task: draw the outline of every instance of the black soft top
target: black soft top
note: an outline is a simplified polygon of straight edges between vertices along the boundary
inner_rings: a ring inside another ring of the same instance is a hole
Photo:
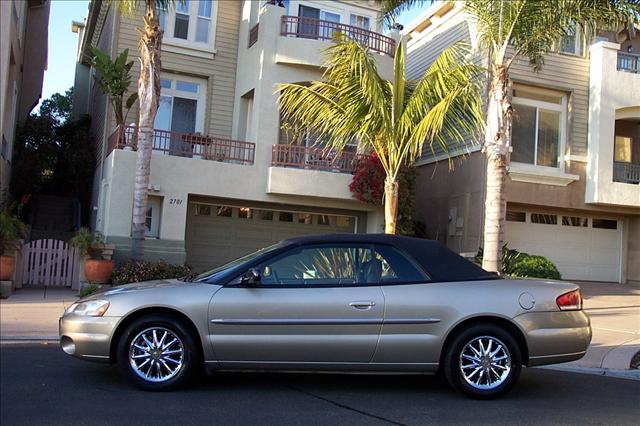
[[[439,242],[433,240],[385,234],[325,234],[321,235],[312,235],[292,238],[284,241],[293,245],[335,243],[355,243],[384,244],[393,246],[400,249],[410,255],[421,265],[434,281],[461,281],[476,280],[499,279],[497,275],[488,272],[450,250]]]

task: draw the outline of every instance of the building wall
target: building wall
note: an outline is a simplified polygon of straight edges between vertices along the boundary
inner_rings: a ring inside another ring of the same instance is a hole
[[[627,282],[638,285],[640,284],[640,216],[634,216],[629,219],[628,224],[628,229],[627,254],[626,258],[627,262]]]
[[[277,205],[301,206],[307,209],[329,209],[358,212],[365,220],[359,222],[367,232],[380,232],[384,220],[381,209],[355,201],[346,190],[352,175],[305,170],[275,169],[271,167],[272,145],[279,142],[279,118],[276,82],[303,82],[322,78],[321,50],[329,46],[329,42],[298,39],[294,41],[311,43],[317,64],[294,63],[298,59],[278,59],[278,43],[280,36],[280,18],[285,10],[275,6],[262,6],[264,2],[217,2],[215,52],[191,51],[165,40],[162,53],[162,71],[190,77],[198,77],[207,81],[204,133],[214,136],[240,138],[257,144],[254,165],[240,165],[173,156],[154,154],[151,166],[150,195],[162,198],[160,239],[147,239],[146,256],[180,262],[184,260],[188,201],[191,197],[211,197]],[[126,255],[130,243],[133,190],[136,154],[132,151],[115,150],[106,157],[101,170],[97,174],[95,204],[98,208],[96,227],[106,235],[107,240],[116,243],[120,253]],[[140,24],[142,15],[139,10],[133,18],[112,18],[107,14],[101,37],[94,37],[96,43],[103,43],[100,48],[115,55],[128,48],[130,60],[137,57],[138,34],[135,29]],[[104,159],[106,139],[116,125],[103,98],[90,96],[90,109],[97,123],[94,132]],[[259,45],[247,48],[250,19],[260,19]],[[371,2],[354,1],[344,10],[372,11]],[[130,90],[135,91],[140,67],[136,60]],[[389,75],[392,68],[392,58],[381,58],[380,63]],[[300,56],[309,55],[308,49],[300,45],[292,51]],[[113,29],[114,42],[110,45],[105,41],[110,38],[108,27]],[[127,122],[133,122],[138,111],[132,110]],[[252,102],[252,112],[247,111],[247,102]],[[258,16],[259,9],[272,12]],[[88,86],[97,91],[93,80]],[[288,188],[293,178],[296,184]]]
[[[613,181],[613,171],[615,124],[617,119],[629,119],[640,120],[640,74],[617,70],[617,59],[619,44],[600,42],[590,46],[591,61],[590,78],[591,107],[589,111],[589,121],[590,125],[588,137],[589,143],[586,194],[586,202],[607,205],[616,205],[632,207],[640,214],[640,186]]]
[[[43,73],[46,66],[48,22],[50,2],[46,1],[42,4],[30,5],[26,0],[0,1],[0,142],[2,146],[2,153],[0,157],[0,194],[8,191],[11,172],[11,166],[16,126],[27,118],[32,109],[37,103],[41,94]]]
[[[238,43],[238,35],[241,1],[219,1],[217,5],[214,46],[214,53],[182,48],[165,40],[161,56],[163,72],[179,74],[205,79],[207,83],[207,104],[205,108],[205,119],[204,133],[216,136],[231,137],[233,114]],[[116,55],[129,48],[129,56],[132,60],[138,57],[138,48],[139,34],[136,29],[142,25],[143,10],[139,8],[132,17],[124,17],[120,19],[116,50]],[[135,60],[132,70],[132,82],[129,91],[136,92],[140,68],[139,61]],[[134,122],[137,115],[137,108],[130,111],[128,122]]]
[[[446,161],[428,164],[418,167],[416,182],[416,199],[417,219],[426,224],[428,238],[435,239],[445,244],[453,250],[459,253],[475,253],[482,244],[482,234],[484,191],[485,159],[481,153],[476,152],[464,157],[459,157],[453,161],[451,170]]]
[[[96,169],[93,182],[91,215],[90,222],[92,227],[98,230],[103,230],[102,218],[98,214],[101,203],[100,197],[103,177],[104,161],[106,150],[105,142],[108,135],[113,129],[110,120],[112,115],[108,102],[108,98],[94,79],[94,71],[90,68],[86,73],[80,72],[78,77],[88,79],[84,85],[77,83],[77,88],[87,87],[88,91],[87,96],[88,113],[91,117],[90,135],[95,146],[96,164]],[[114,38],[117,21],[117,12],[105,2],[93,12],[97,14],[96,28],[92,35],[91,39],[86,42],[105,52],[112,54],[114,50],[115,42]],[[80,54],[88,55],[87,51]],[[84,57],[88,59],[89,55]]]

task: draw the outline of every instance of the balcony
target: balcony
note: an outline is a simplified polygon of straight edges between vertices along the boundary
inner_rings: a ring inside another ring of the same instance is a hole
[[[342,173],[354,173],[356,162],[361,156],[354,152],[343,152],[338,154],[331,150],[326,149],[294,145],[281,144],[277,144],[272,146],[272,166],[281,167],[286,167]]]
[[[640,184],[640,164],[637,164],[625,162],[618,162],[614,161],[613,174],[613,178],[614,182],[618,182],[632,184]]]
[[[267,192],[273,194],[306,196],[307,197],[318,197],[347,200],[354,200],[349,188],[355,167],[361,156],[354,152],[343,152],[339,154],[325,149],[283,144],[278,144],[272,146],[272,165],[269,169],[269,176]]]
[[[392,57],[394,56],[396,42],[392,38],[361,28],[349,25],[328,21],[305,17],[284,15],[281,19],[281,35],[283,36],[319,40],[332,40],[335,35],[341,33],[367,47],[372,51]]]
[[[618,52],[617,57],[617,70],[636,74],[640,74],[640,54],[634,54],[630,53]]]
[[[152,148],[154,154],[191,158],[246,165],[253,165],[255,156],[255,143],[227,139],[205,135],[186,133],[178,133],[164,130],[154,129]],[[107,156],[115,149],[137,150],[137,135],[136,126],[119,126],[108,138]]]

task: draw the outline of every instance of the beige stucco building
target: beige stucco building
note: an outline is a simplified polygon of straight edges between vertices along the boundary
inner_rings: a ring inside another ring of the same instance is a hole
[[[46,0],[8,0],[0,2],[0,73],[0,129],[1,133],[0,166],[0,193],[7,191],[9,186],[14,141],[17,125],[25,120],[31,111],[37,104],[41,96],[43,76],[47,63],[47,49],[50,2]]]
[[[155,125],[145,252],[146,258],[189,263],[197,269],[213,266],[269,244],[299,234],[335,232],[381,232],[383,223],[382,209],[356,201],[349,191],[353,158],[346,154],[340,158],[317,147],[313,135],[306,135],[291,146],[281,130],[276,83],[307,82],[321,78],[322,53],[336,30],[349,33],[374,50],[382,72],[391,73],[394,39],[383,36],[375,1],[364,0],[338,1],[288,0],[279,5],[258,1],[191,1],[162,12],[161,23],[165,32],[162,51],[161,98]],[[137,58],[137,26],[142,25],[141,12],[131,17],[120,17],[106,1],[92,0],[84,26],[75,26],[80,37],[74,105],[75,113],[89,112],[92,116],[92,133],[97,145],[98,165],[94,182],[93,224],[116,248],[117,257],[126,258],[130,246],[132,205],[136,154],[132,129],[117,130],[105,97],[94,82],[89,46],[96,46],[114,56],[127,48],[131,59]],[[132,111],[127,122],[136,123],[136,111]],[[136,83],[139,67],[137,60],[133,72]]]
[[[545,256],[554,262],[565,279],[640,283],[640,39],[626,31],[599,34],[595,40],[587,39],[577,30],[575,35],[559,41],[557,53],[548,54],[542,71],[534,73],[526,58],[517,58],[511,68],[511,93],[514,110],[512,148],[506,192],[507,202],[507,218],[504,242],[511,248]],[[444,151],[427,151],[420,161],[417,189],[418,217],[426,223],[429,237],[440,239],[457,252],[475,253],[482,244],[483,209],[485,181],[485,160],[477,140],[466,145],[449,147],[455,169],[449,170]],[[409,77],[418,78],[444,48],[460,39],[470,44],[480,64],[484,57],[479,47],[473,19],[464,12],[461,2],[437,2],[407,26]]]

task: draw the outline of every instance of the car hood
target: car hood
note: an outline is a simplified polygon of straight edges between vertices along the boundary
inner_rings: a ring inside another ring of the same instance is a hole
[[[121,294],[137,292],[166,290],[178,287],[192,286],[212,286],[212,284],[201,283],[182,281],[178,279],[162,279],[160,280],[156,280],[133,283],[118,286],[105,289],[101,291],[88,296],[79,300],[79,302],[86,300],[112,296]]]

